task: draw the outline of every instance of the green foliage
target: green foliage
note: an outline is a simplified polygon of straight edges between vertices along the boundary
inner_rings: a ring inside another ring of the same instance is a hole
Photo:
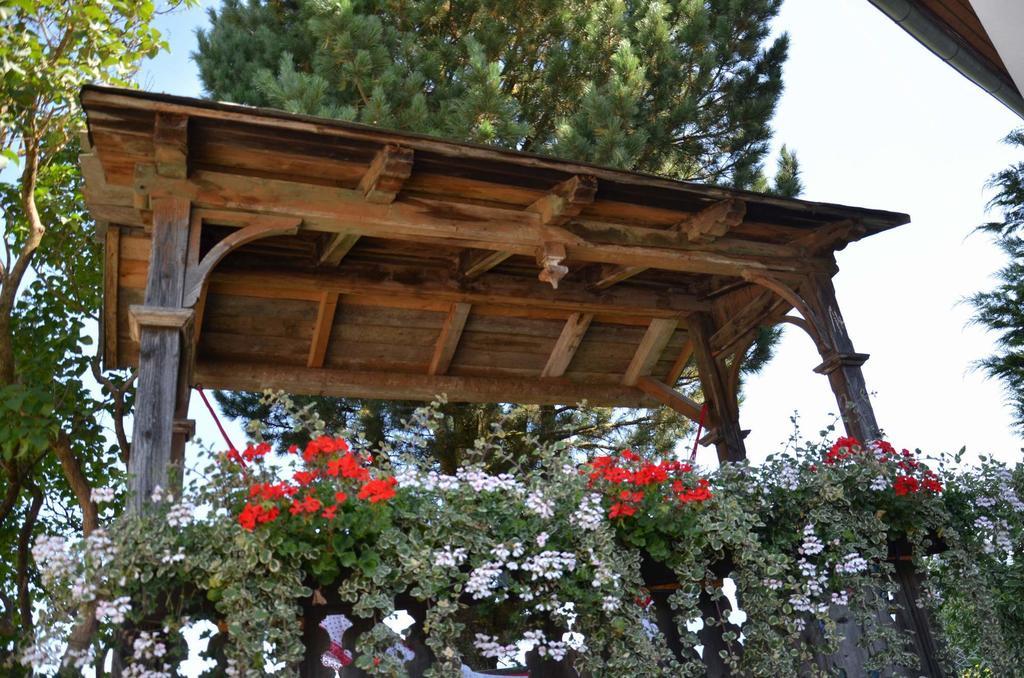
[[[477,652],[477,633],[509,648],[531,631],[544,630],[550,642],[570,630],[585,641],[567,655],[576,668],[597,675],[704,676],[704,667],[693,649],[702,639],[687,627],[696,619],[723,629],[725,662],[736,675],[819,675],[820,662],[842,640],[844,610],[866,629],[862,642],[872,650],[867,670],[915,666],[908,637],[888,621],[896,584],[889,548],[902,542],[919,571],[927,571],[925,606],[939,618],[949,651],[942,659],[979,675],[1010,675],[1021,660],[1020,587],[1024,473],[985,459],[979,469],[962,469],[959,458],[940,459],[931,470],[916,454],[850,441],[800,444],[757,467],[733,463],[716,470],[704,487],[695,472],[678,464],[653,464],[631,453],[596,459],[562,444],[538,446],[529,465],[506,452],[500,428],[478,442],[455,477],[441,475],[421,454],[377,455],[373,464],[330,439],[271,461],[268,446],[248,449],[248,472],[224,456],[204,469],[180,502],[165,498],[150,515],[119,523],[97,544],[43,543],[54,564],[42,572],[55,594],[36,648],[59,639],[62,620],[76,607],[83,585],[104,603],[132,595],[130,646],[141,630],[151,629],[169,649],[166,657],[136,656],[127,661],[161,671],[180,654],[182,619],[211,620],[221,629],[210,646],[237,669],[264,672],[273,660],[291,670],[302,655],[298,608],[308,609],[314,595],[342,601],[346,614],[369,625],[353,646],[356,665],[374,675],[404,675],[401,665],[386,652],[398,637],[383,621],[397,609],[421,604],[427,613],[416,622],[437,659],[430,676],[460,675],[460,664],[489,665]],[[243,506],[281,507],[330,494],[392,473],[398,478],[395,496],[376,503],[347,498],[334,516],[301,509],[246,527]],[[674,656],[661,636],[642,633],[644,588],[665,581],[657,568],[673,573],[679,587],[670,597],[684,652]],[[436,408],[413,412],[404,442],[411,448],[444,422]],[[733,580],[746,619],[738,626],[723,613],[723,577]],[[946,485],[895,493],[900,478],[934,479],[934,470]],[[268,499],[258,488],[278,477],[300,490]],[[549,576],[536,576],[538,559],[562,559]],[[296,476],[298,452],[318,479]],[[329,470],[343,455],[355,464],[335,476]],[[104,618],[100,633],[108,639],[119,627]],[[621,502],[632,503],[637,511],[610,517]],[[322,434],[322,421],[312,419],[311,437]],[[490,473],[504,459],[508,474]]]
[[[16,660],[33,631],[32,613],[42,585],[28,548],[41,532],[69,534],[96,525],[96,510],[90,499],[90,486],[111,484],[118,473],[114,447],[108,444],[104,426],[110,402],[89,375],[102,283],[99,249],[93,238],[94,227],[83,206],[77,162],[77,135],[83,124],[78,98],[81,85],[93,81],[128,85],[139,62],[165,46],[151,23],[159,11],[155,2],[128,0],[12,0],[0,2],[0,155],[8,170],[0,184],[4,255],[0,265],[0,455],[0,547],[7,556],[0,561],[0,668],[8,676],[21,671]],[[192,0],[169,0],[167,8],[188,3]]]
[[[975,294],[968,301],[976,308],[973,321],[996,333],[996,353],[977,362],[978,366],[989,375],[1002,381],[1018,427],[1024,428],[1024,241],[1019,234],[1024,224],[1024,161],[1011,166],[993,176],[990,185],[998,190],[989,207],[1002,211],[1003,221],[984,224],[980,229],[994,234],[998,245],[1008,258],[1008,263],[996,273],[997,285],[992,290]],[[1006,142],[1024,150],[1024,128],[1008,135]]]

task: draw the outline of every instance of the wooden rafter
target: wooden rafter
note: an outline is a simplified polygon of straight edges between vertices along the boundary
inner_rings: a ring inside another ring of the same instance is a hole
[[[678,325],[678,319],[670,319],[656,318],[651,321],[624,375],[622,383],[629,386],[635,385],[640,377],[649,375],[655,366]]]
[[[674,225],[671,229],[684,234],[689,242],[705,245],[712,243],[742,222],[746,213],[746,205],[742,200],[728,199],[716,203]],[[601,267],[592,285],[595,290],[605,289],[636,275],[651,267],[637,265],[614,265]]]
[[[368,170],[360,181],[359,188],[367,202],[378,204],[389,204],[393,202],[407,179],[411,176],[414,152],[410,149],[388,143],[382,150],[377,153]]]
[[[321,293],[306,367],[319,368],[323,366],[335,319],[339,295],[335,292],[327,291]]]
[[[459,272],[462,279],[471,280],[480,276],[499,265],[513,255],[510,251],[464,251],[460,257]]]
[[[671,387],[674,386],[681,376],[686,366],[689,362],[693,354],[694,348],[692,341],[687,340],[682,347],[676,359],[665,378],[665,383]]]
[[[446,374],[456,351],[471,308],[471,304],[458,302],[452,304],[446,317],[436,344],[428,370],[428,375],[442,375]]]
[[[566,322],[541,374],[542,378],[560,377],[564,375],[583,339],[593,319],[593,314],[573,313]]]
[[[360,181],[359,190],[367,202],[386,206],[394,201],[407,179],[411,176],[414,154],[411,149],[389,144],[377,153],[369,168]],[[320,256],[320,264],[335,266],[339,264],[360,238],[360,234],[340,232],[331,235]]]
[[[637,379],[636,387],[660,403],[676,411],[694,421],[700,421],[701,405],[667,385],[649,376],[642,376]]]

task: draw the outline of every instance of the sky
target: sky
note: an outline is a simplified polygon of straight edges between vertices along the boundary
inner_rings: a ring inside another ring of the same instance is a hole
[[[1021,157],[1000,141],[1021,120],[937,58],[865,0],[786,0],[774,28],[788,33],[792,43],[785,71],[786,89],[775,118],[776,148],[784,143],[799,155],[807,199],[907,212],[912,223],[853,244],[838,254],[837,295],[856,349],[872,356],[863,368],[880,425],[894,444],[933,452],[954,451],[966,445],[969,455],[990,454],[1007,461],[1020,461],[1024,438],[1011,427],[1011,413],[999,383],[972,369],[973,362],[994,352],[994,337],[969,324],[971,309],[961,301],[976,291],[989,289],[1005,258],[985,234],[971,234],[975,226],[994,217],[985,213],[988,177]],[[747,453],[755,461],[780,448],[792,432],[791,416],[798,411],[805,432],[815,432],[835,419],[836,404],[826,378],[811,371],[821,361],[811,341],[797,328],[787,328],[776,357],[762,373],[747,380],[740,416],[742,427],[749,430]],[[207,24],[205,8],[218,3],[202,0],[200,8],[163,17],[158,24],[172,50],[147,63],[139,74],[143,89],[200,97],[201,84],[190,54],[195,48],[194,30]],[[202,440],[220,447],[220,437],[201,401],[193,397],[191,412]],[[228,425],[236,444],[244,438],[237,426]],[[715,453],[704,448],[699,459],[710,463]]]

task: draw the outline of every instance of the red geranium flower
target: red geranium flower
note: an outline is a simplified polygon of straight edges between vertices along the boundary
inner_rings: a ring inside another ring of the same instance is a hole
[[[630,504],[622,502],[616,502],[611,508],[609,515],[610,520],[623,516],[633,516],[636,512],[636,507]]]
[[[894,491],[897,496],[903,496],[908,494],[915,493],[919,490],[919,481],[915,478],[903,475],[905,476],[898,476],[894,482]]]
[[[397,480],[393,476],[386,479],[372,480],[366,483],[359,492],[358,497],[361,500],[368,500],[372,503],[376,503],[394,498],[396,492],[394,488],[397,484]]]

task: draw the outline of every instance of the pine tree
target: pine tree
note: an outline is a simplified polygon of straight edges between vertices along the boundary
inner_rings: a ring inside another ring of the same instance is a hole
[[[200,32],[196,59],[206,91],[211,97],[517,149],[680,178],[793,195],[801,191],[796,157],[783,147],[774,182],[762,172],[772,133],[770,121],[782,91],[782,69],[789,41],[785,35],[769,40],[770,24],[782,5],[780,0],[223,0],[220,10],[210,10],[210,29]],[[583,444],[667,451],[690,425],[672,411],[641,412],[588,408],[445,406],[447,428],[433,444],[447,466],[500,416],[526,452],[533,435],[545,439],[571,436]],[[332,428],[359,427],[371,442],[378,441],[410,414],[412,404],[300,398],[324,412]],[[220,403],[229,416],[270,421],[278,439],[288,441],[290,423],[253,394],[219,394]],[[767,360],[778,333],[766,330],[750,355],[749,366],[757,368]],[[696,375],[688,371],[676,387],[695,390]]]
[[[996,275],[998,283],[994,290],[975,294],[970,300],[976,311],[973,321],[997,332],[997,349],[995,354],[979,361],[978,365],[988,374],[999,379],[1004,383],[1017,426],[1024,429],[1024,239],[1020,235],[1024,228],[1024,162],[1019,162],[998,173],[992,179],[989,185],[999,190],[989,205],[1003,212],[1003,220],[982,225],[980,229],[994,234],[1000,247],[1010,260]],[[1006,142],[1024,150],[1024,127],[1010,134]]]

